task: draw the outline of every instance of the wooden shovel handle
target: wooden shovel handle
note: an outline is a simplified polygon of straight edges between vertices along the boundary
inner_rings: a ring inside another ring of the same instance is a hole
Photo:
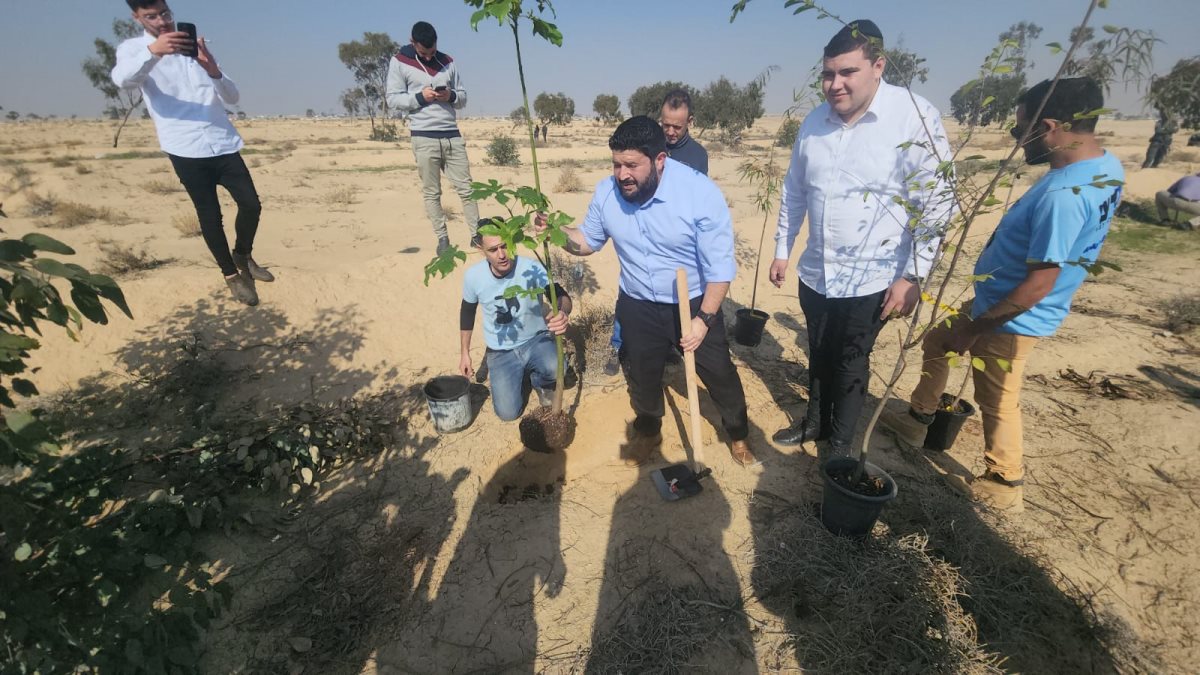
[[[694,450],[693,471],[697,471],[704,464],[703,442],[694,352],[684,352],[684,359],[691,431],[691,442]],[[677,273],[677,292],[679,304],[681,335],[685,337],[692,335],[692,321],[687,274],[683,268],[678,268]]]

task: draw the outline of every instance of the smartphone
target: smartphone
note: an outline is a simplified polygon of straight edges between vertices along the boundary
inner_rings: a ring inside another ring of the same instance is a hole
[[[443,85],[434,88],[435,92],[443,92],[447,90],[449,86]]]
[[[194,58],[198,56],[197,30],[195,24],[186,22],[178,22],[176,25],[176,31],[187,33],[193,44],[190,51],[185,51],[180,53]]]

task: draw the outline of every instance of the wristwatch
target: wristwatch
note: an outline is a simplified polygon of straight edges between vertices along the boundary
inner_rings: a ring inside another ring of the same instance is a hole
[[[716,318],[716,314],[707,312],[703,310],[699,310],[696,314],[696,317],[701,319],[705,326],[711,328],[712,324]]]
[[[922,286],[924,282],[924,278],[911,274],[904,274],[901,278],[918,286]]]

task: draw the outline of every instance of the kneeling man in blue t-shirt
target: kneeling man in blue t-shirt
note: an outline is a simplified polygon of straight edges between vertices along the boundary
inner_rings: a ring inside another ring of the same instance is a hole
[[[1019,98],[1013,136],[1022,142],[1027,164],[1049,164],[1050,171],[1033,185],[1004,215],[976,264],[975,298],[961,307],[960,314],[929,332],[923,342],[924,356],[921,381],[913,392],[909,412],[885,412],[880,421],[904,444],[921,447],[949,375],[948,351],[983,359],[985,369],[972,371],[976,398],[983,419],[986,473],[968,482],[951,476],[952,486],[976,500],[1002,510],[1017,511],[1023,509],[1023,462],[1022,425],[1019,401],[1025,363],[1041,337],[1052,336],[1069,312],[1073,296],[1087,276],[1087,267],[1096,261],[1120,201],[1124,175],[1120,161],[1100,146],[1093,131],[1104,102],[1100,86],[1091,78],[1062,78],[1047,99],[1050,81],[1038,83]],[[1036,120],[1032,118],[1045,98],[1045,104]]]
[[[521,415],[525,402],[524,382],[526,375],[544,405],[551,400],[557,373],[557,360],[554,336],[565,333],[572,305],[570,297],[562,287],[555,283],[559,312],[550,313],[549,304],[542,301],[550,292],[547,271],[538,261],[527,258],[510,256],[500,237],[479,235],[472,242],[486,258],[466,270],[460,314],[461,350],[459,372],[470,379],[474,374],[470,349],[477,307],[483,308],[487,366],[490,374],[492,402],[497,416],[506,421],[514,420]],[[543,291],[535,300],[522,294],[506,298],[506,289],[513,286]],[[478,224],[486,226],[490,220],[484,219]]]

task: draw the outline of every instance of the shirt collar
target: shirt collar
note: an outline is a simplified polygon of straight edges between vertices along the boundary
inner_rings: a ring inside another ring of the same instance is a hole
[[[668,143],[667,146],[668,150],[676,150],[688,144],[691,140],[689,131],[681,137],[679,141],[675,144]]]

